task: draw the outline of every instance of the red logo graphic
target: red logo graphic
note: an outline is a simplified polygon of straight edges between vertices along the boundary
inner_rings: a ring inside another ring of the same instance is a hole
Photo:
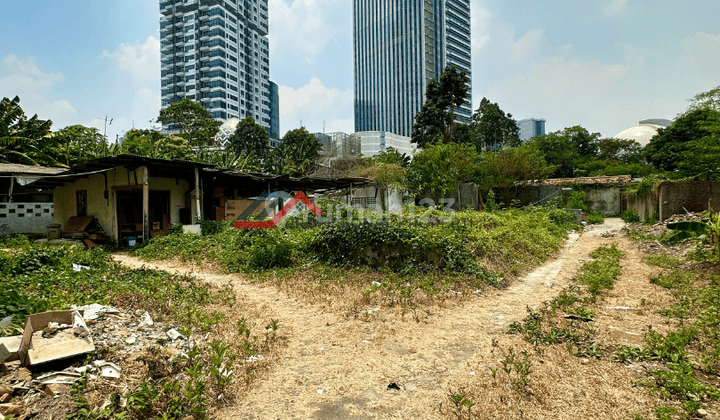
[[[235,221],[235,229],[268,229],[275,228],[280,221],[290,212],[298,202],[305,204],[315,215],[324,215],[324,213],[318,208],[316,204],[307,197],[302,191],[298,191],[292,199],[273,217],[271,221]]]

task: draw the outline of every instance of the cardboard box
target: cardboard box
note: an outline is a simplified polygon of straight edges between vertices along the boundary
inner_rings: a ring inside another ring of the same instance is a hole
[[[91,335],[82,318],[82,311],[69,310],[49,312],[26,316],[25,328],[18,352],[19,359],[24,366],[36,365],[72,357],[92,352],[95,348]],[[46,328],[51,321],[60,324],[76,325],[80,328],[84,327],[87,333],[84,337],[76,336],[73,327],[58,332],[51,338],[39,338],[33,334]]]
[[[224,188],[222,187],[214,187],[213,190],[213,198],[219,198],[224,196]]]

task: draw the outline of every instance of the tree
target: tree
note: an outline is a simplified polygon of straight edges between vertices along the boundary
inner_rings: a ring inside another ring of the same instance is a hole
[[[151,130],[131,130],[126,136],[120,147],[120,152],[161,159],[193,160],[194,156],[192,148],[185,138],[178,136],[167,136],[157,131]]]
[[[43,146],[47,153],[51,155],[53,159],[65,166],[69,167],[86,162],[95,158],[107,156],[115,149],[107,143],[105,138],[97,128],[86,127],[82,125],[73,125],[64,128],[55,133],[45,141]]]
[[[709,91],[697,94],[692,100],[688,110],[691,111],[704,108],[708,108],[716,111],[720,111],[720,86],[719,86]]]
[[[712,135],[712,133],[707,124],[719,116],[720,112],[709,108],[701,108],[689,111],[680,117],[669,127],[665,129],[660,129],[658,135],[654,136],[644,150],[646,160],[658,169],[665,171],[674,171],[678,169],[679,163],[685,159],[687,155],[693,148],[697,141]]]
[[[270,172],[280,174],[305,174],[313,172],[316,168],[322,145],[320,141],[303,127],[287,132],[278,145],[273,151],[268,163],[267,168]]]
[[[598,151],[597,142],[600,137],[600,133],[590,133],[581,126],[574,126],[556,132],[534,137],[526,143],[536,147],[543,153],[548,164],[557,167],[552,177],[559,178],[570,178],[576,176],[575,172],[580,165],[590,160],[596,156]]]
[[[8,163],[17,163],[35,165],[43,164],[50,165],[55,163],[51,157],[44,153],[40,146],[42,140],[50,135],[52,120],[40,120],[36,114],[29,120],[20,106],[20,99],[17,95],[14,99],[4,98],[0,102],[0,161]]]
[[[173,103],[167,108],[161,110],[157,122],[169,125],[173,125],[178,131],[179,135],[187,140],[193,147],[212,145],[221,124],[219,121],[214,120],[208,110],[198,103],[184,97],[182,100]]]
[[[410,164],[410,157],[404,154],[399,153],[396,149],[389,147],[387,149],[374,156],[363,159],[363,166],[360,171],[360,176],[373,179],[376,185],[382,188],[406,189],[407,185],[407,169]]]
[[[416,115],[411,136],[412,142],[418,144],[418,147],[422,148],[435,143],[441,138],[447,143],[452,142],[454,138],[455,124],[455,108],[460,106],[467,100],[468,84],[468,77],[465,70],[458,70],[454,64],[446,67],[439,80],[432,79],[427,83],[425,103]]]
[[[502,191],[504,203],[508,203],[517,195],[518,181],[540,180],[545,179],[557,170],[554,166],[548,165],[541,151],[534,146],[525,144],[518,147],[502,149],[486,153],[485,158],[480,165],[480,189],[484,192],[496,187]]]
[[[231,169],[240,172],[255,172],[260,171],[260,167],[253,164],[252,159],[252,155],[248,154],[236,154],[232,149],[220,150],[216,150],[202,149],[198,151],[196,158],[200,162],[214,164],[224,168]]]
[[[437,199],[455,191],[460,184],[474,179],[478,171],[480,156],[473,145],[467,144],[445,143],[440,142],[422,149],[414,158],[408,170],[408,181],[419,192],[426,191],[432,194]]]
[[[720,173],[720,112],[716,112],[706,121],[701,124],[702,128],[710,133],[703,138],[692,141],[688,149],[685,153],[685,158],[678,163],[678,168],[683,175],[688,177],[706,173],[712,173],[717,177]]]
[[[506,114],[497,103],[491,103],[487,98],[483,98],[480,103],[478,108],[472,115],[472,127],[474,134],[474,144],[478,150],[487,150],[494,147],[500,147],[504,145],[512,147],[516,147],[520,145],[519,130],[516,122],[509,113]]]
[[[229,147],[237,156],[250,156],[250,162],[256,166],[260,166],[266,161],[270,151],[269,143],[270,139],[265,128],[256,123],[252,117],[248,116],[240,121],[235,131],[229,138]]]

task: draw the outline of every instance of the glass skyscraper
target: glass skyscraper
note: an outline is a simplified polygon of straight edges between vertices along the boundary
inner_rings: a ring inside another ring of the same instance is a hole
[[[455,64],[457,68],[465,70],[470,83],[471,77],[471,45],[470,0],[353,0],[355,120],[355,131],[385,131],[410,137],[415,116],[424,102],[427,80],[438,79],[447,65]],[[469,123],[472,112],[470,87],[467,100],[456,112],[458,122]]]
[[[160,0],[161,72],[162,108],[167,108],[170,104],[183,98],[189,98],[200,103],[208,109],[214,118],[223,121],[234,117],[243,118],[250,115],[259,124],[270,130],[272,101],[269,75],[268,0]]]

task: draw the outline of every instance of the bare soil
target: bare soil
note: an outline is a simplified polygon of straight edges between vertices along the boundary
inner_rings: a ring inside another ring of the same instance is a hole
[[[488,288],[482,294],[434,307],[421,322],[379,308],[375,317],[351,317],[343,308],[317,302],[304,294],[293,294],[291,285],[280,288],[273,284],[250,284],[244,276],[220,274],[207,267],[200,268],[169,261],[150,263],[122,254],[114,255],[117,261],[131,268],[145,267],[190,275],[217,286],[232,285],[244,310],[281,320],[279,332],[289,339],[277,363],[269,367],[237,400],[237,404],[221,411],[217,417],[223,419],[419,419],[448,418],[448,396],[464,388],[477,397],[475,411],[482,418],[629,418],[636,413],[652,419],[652,407],[662,404],[646,388],[635,384],[636,379],[643,376],[642,368],[603,361],[588,361],[570,356],[563,346],[549,348],[543,355],[534,355],[529,394],[519,395],[498,378],[492,379],[489,368],[501,368],[499,361],[511,346],[518,351],[529,348],[520,336],[507,335],[509,324],[524,319],[528,307],[535,308],[557,296],[569,283],[591,252],[600,246],[615,243],[626,253],[622,274],[614,289],[597,305],[594,328],[599,332],[598,342],[604,345],[642,345],[642,335],[650,329],[663,333],[671,326],[657,311],[671,301],[671,295],[647,280],[660,270],[643,263],[643,252],[620,232],[625,223],[609,217],[603,225],[589,227],[581,234],[572,234],[557,257],[503,290]],[[388,389],[389,384],[397,384],[400,389]]]

